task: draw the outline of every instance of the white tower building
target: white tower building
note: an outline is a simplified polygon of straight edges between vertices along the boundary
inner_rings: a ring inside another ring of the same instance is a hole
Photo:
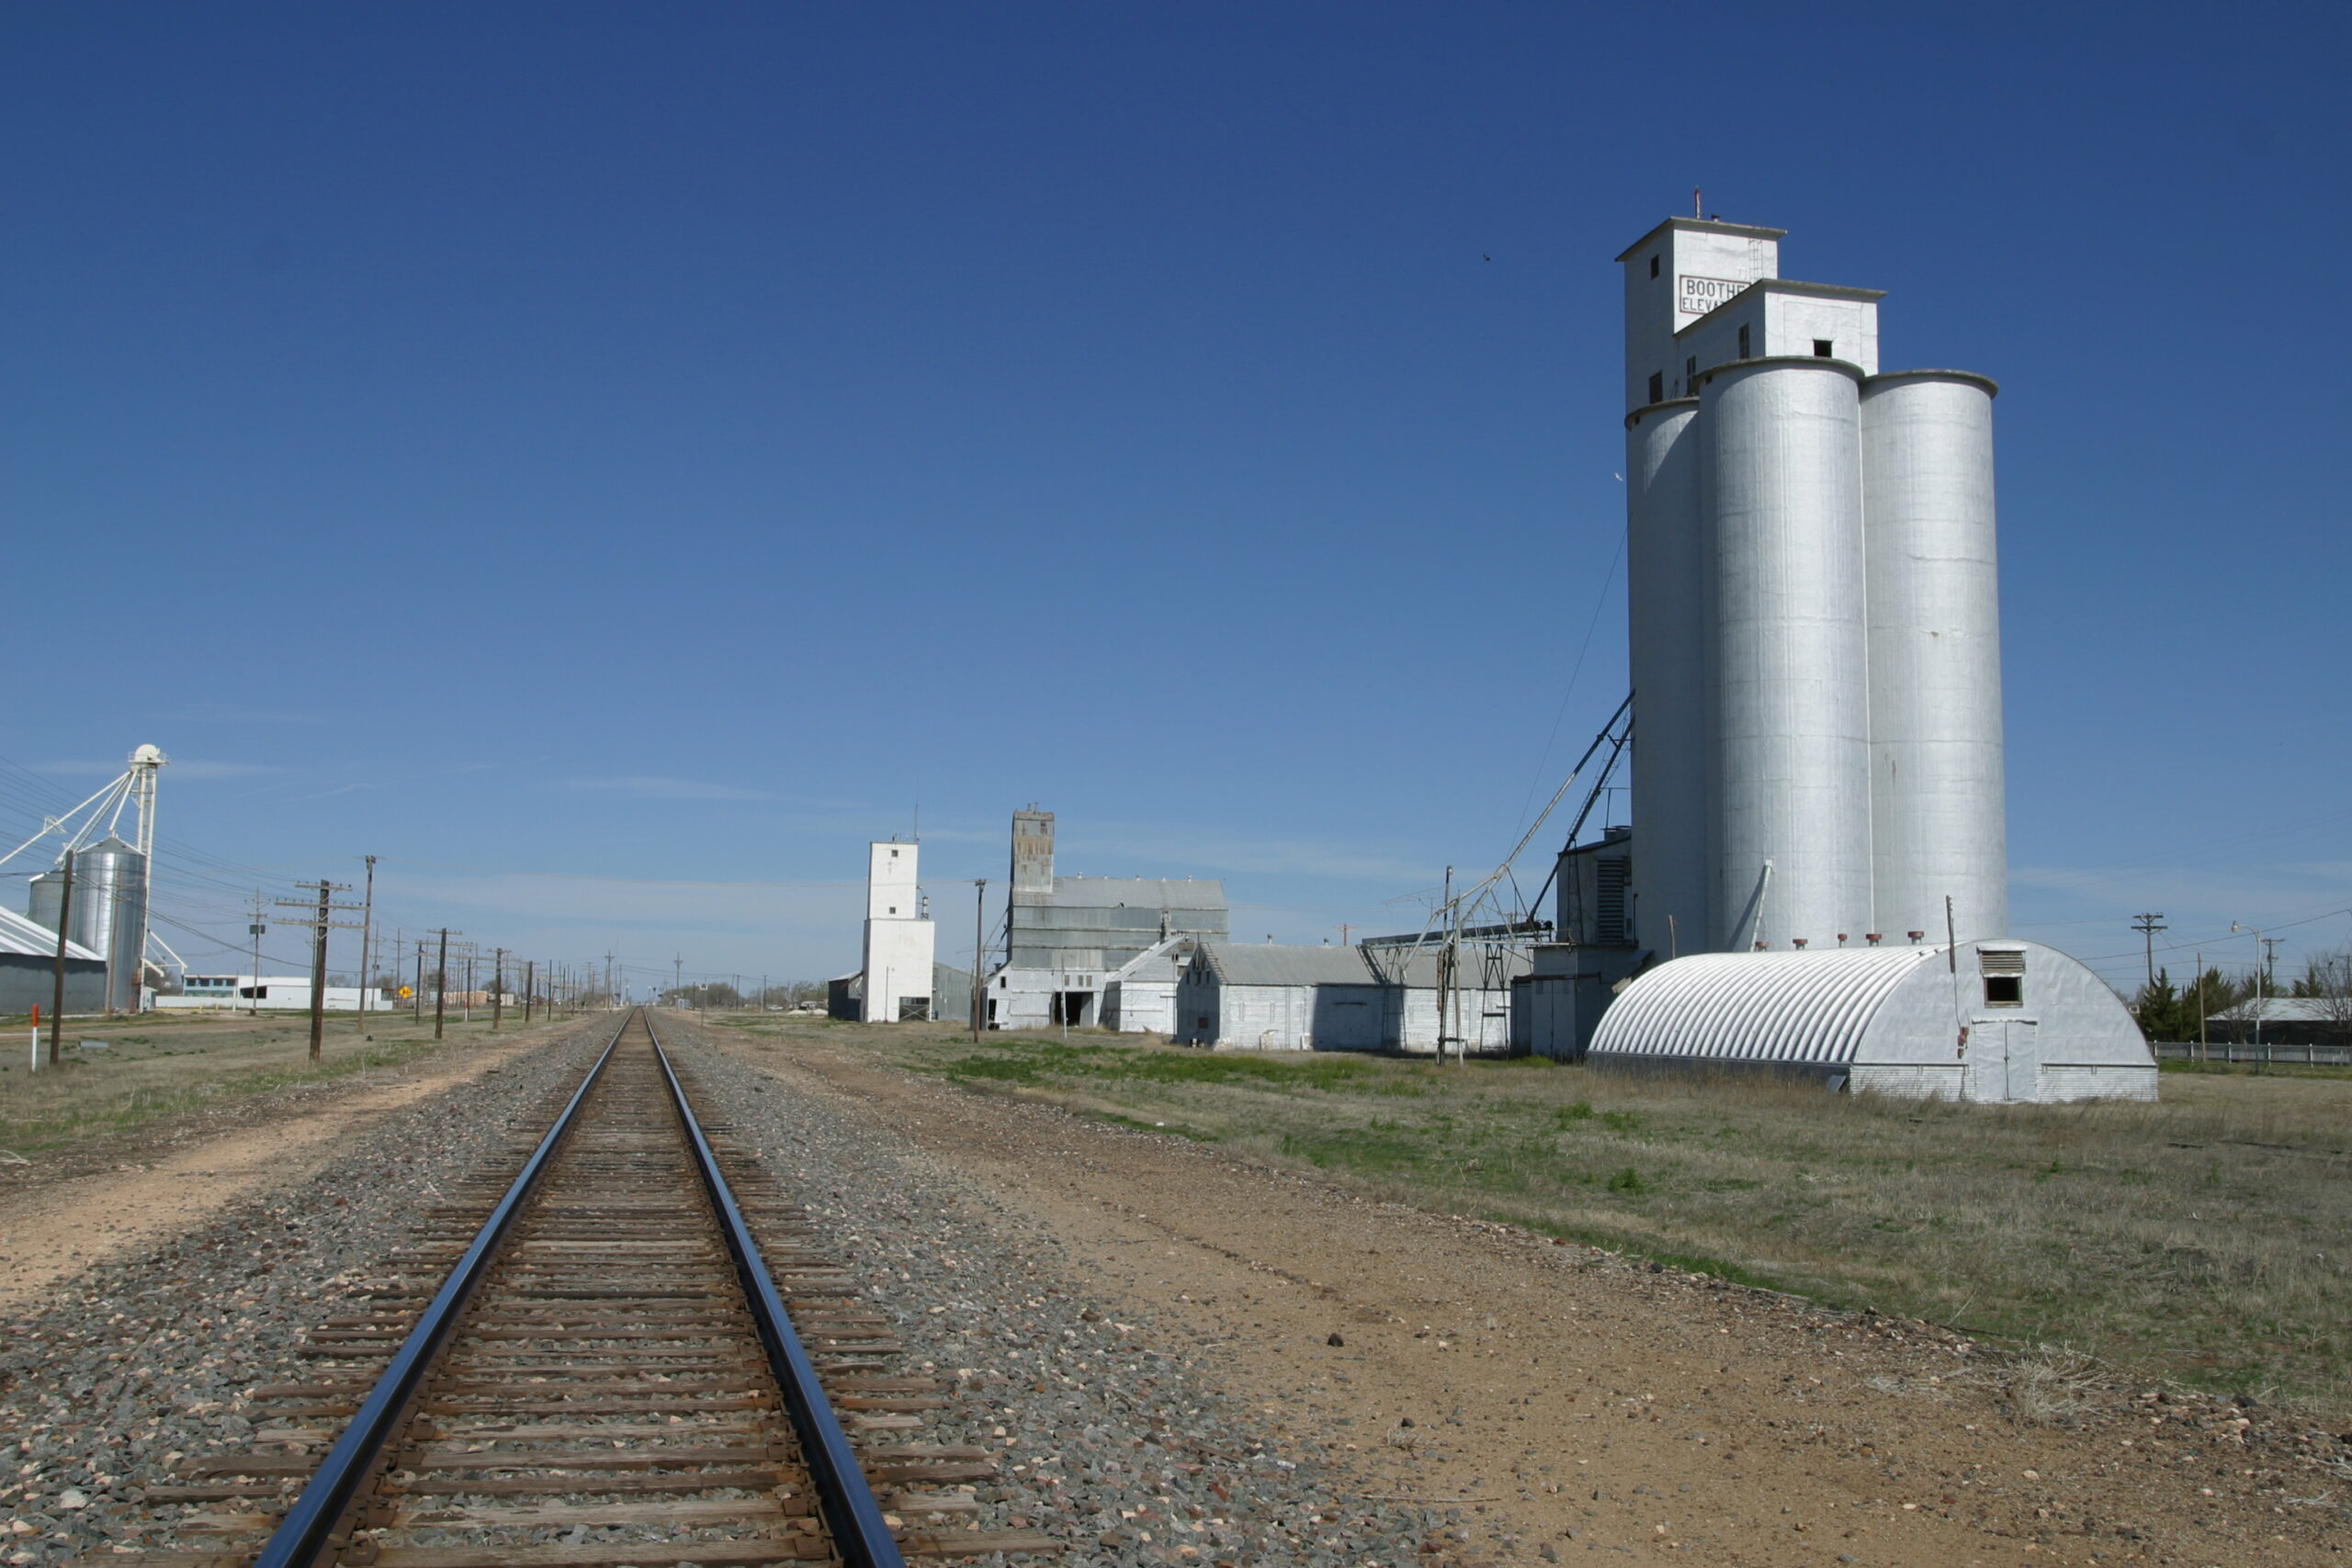
[[[1961,371],[1879,372],[1878,291],[1781,279],[1777,230],[1679,218],[1662,224],[1618,258],[1625,269],[1630,646],[1634,699],[1634,924],[1641,944],[1659,953],[1802,949],[1943,937],[1947,897],[1962,941],[2004,934],[2007,908],[1991,434],[1993,382]]]
[[[919,885],[917,844],[890,841],[869,844],[868,907],[864,927],[863,1021],[886,1021],[932,1017],[935,930],[923,909]]]

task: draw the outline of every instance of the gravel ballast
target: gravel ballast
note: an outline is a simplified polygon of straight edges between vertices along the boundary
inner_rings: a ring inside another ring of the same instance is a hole
[[[467,1084],[386,1115],[314,1177],[266,1190],[166,1242],[108,1260],[62,1284],[34,1311],[0,1324],[0,1562],[22,1568],[126,1548],[205,1549],[208,1538],[175,1539],[175,1506],[151,1510],[141,1500],[143,1487],[171,1483],[179,1460],[247,1447],[258,1414],[243,1392],[260,1383],[300,1381],[316,1369],[295,1354],[300,1335],[383,1267],[425,1205],[444,1201],[456,1180],[511,1149],[553,1113],[552,1097],[574,1085],[615,1028],[609,1015],[584,1020]]]
[[[821,1107],[774,1078],[700,1043],[700,1032],[663,1018],[660,1031],[715,1115],[722,1109],[736,1142],[758,1154],[786,1196],[805,1206],[859,1285],[869,1309],[891,1320],[908,1350],[900,1365],[952,1382],[964,1394],[929,1423],[924,1440],[986,1447],[1000,1452],[1000,1477],[977,1488],[981,1529],[1036,1529],[1071,1542],[1074,1562],[1388,1566],[1423,1560],[1422,1543],[1457,1536],[1460,1521],[1415,1506],[1352,1499],[1324,1455],[1221,1395],[1198,1367],[1195,1342],[1134,1312],[1089,1299],[1048,1230],[978,1193],[889,1129]]]

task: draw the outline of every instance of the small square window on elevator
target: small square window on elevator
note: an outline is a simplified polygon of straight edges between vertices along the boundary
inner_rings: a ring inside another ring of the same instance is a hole
[[[1752,356],[1751,346],[1750,325],[1743,324],[1738,327],[1737,337],[1737,352],[1740,358],[1745,359]]]
[[[1648,401],[1654,405],[1663,400],[1663,372],[1653,372],[1648,378]]]
[[[1815,357],[1828,358],[1834,357],[1834,340],[1815,339],[1813,343],[1813,354]]]
[[[1660,256],[1654,254],[1649,259],[1649,275],[1653,279],[1660,276]]]

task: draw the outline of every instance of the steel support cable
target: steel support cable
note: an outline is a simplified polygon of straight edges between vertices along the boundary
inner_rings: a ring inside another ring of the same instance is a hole
[[[702,1179],[711,1200],[807,1465],[837,1553],[845,1568],[903,1568],[903,1557],[788,1314],[665,1051],[655,1035],[655,1050]],[[650,1010],[645,1018],[649,1033],[652,1033]]]
[[[575,1122],[580,1108],[606,1066],[629,1020],[625,1016],[611,1040],[479,1232],[335,1444],[254,1561],[254,1568],[311,1568],[339,1549],[333,1533],[404,1423],[409,1409],[435,1359],[551,1158]]]

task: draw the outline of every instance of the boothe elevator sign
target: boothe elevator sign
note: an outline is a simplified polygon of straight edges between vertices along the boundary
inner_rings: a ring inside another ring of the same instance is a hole
[[[1678,313],[1695,317],[1704,315],[1724,303],[1749,286],[1746,281],[1681,274],[1679,278]]]

